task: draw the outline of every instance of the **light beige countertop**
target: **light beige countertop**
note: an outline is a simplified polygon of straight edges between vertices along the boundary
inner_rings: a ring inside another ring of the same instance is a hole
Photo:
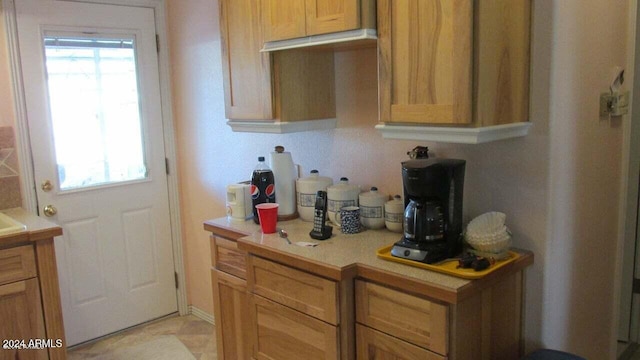
[[[204,228],[215,235],[238,241],[239,248],[256,255],[274,260],[336,280],[357,276],[397,287],[405,290],[430,296],[446,302],[455,303],[479,289],[490,285],[497,278],[516,272],[533,263],[533,255],[526,251],[519,251],[522,256],[514,262],[478,280],[463,279],[424,269],[377,258],[376,250],[382,247],[391,245],[400,239],[401,234],[383,230],[367,230],[357,234],[343,235],[335,225],[331,239],[320,241],[311,239],[309,233],[312,227],[312,223],[299,220],[287,221],[279,221],[277,227],[287,231],[289,240],[294,244],[290,245],[276,234],[262,234],[260,227],[251,220],[243,222],[230,221],[225,217],[204,222]],[[315,247],[297,246],[298,241],[319,244]]]
[[[0,211],[1,212],[15,220],[25,225],[26,229],[21,231],[0,236],[0,247],[11,244],[27,241],[38,241],[62,235],[62,229],[57,225],[49,221],[32,214],[21,208],[14,208]]]

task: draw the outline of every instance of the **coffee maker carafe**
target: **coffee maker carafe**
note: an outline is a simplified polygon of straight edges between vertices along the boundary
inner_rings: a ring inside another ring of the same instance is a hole
[[[402,239],[394,245],[391,252],[393,256],[429,263],[434,263],[455,255],[462,251],[462,203],[465,161],[453,159],[435,159],[410,160],[402,163],[402,174],[405,204],[404,221],[404,231]]]

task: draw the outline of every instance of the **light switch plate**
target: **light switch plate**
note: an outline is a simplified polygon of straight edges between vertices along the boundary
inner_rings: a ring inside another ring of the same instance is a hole
[[[601,93],[600,98],[600,117],[616,116],[620,116],[624,115],[628,113],[629,101],[629,91],[624,91],[622,92],[617,92],[611,93],[609,92]]]

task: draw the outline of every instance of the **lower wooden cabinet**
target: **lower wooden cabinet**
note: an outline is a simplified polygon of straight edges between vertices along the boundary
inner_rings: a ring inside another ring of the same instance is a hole
[[[217,349],[219,359],[249,359],[251,355],[250,338],[250,322],[248,310],[249,307],[246,281],[218,270],[211,270],[215,306],[214,307],[216,323]]]
[[[0,341],[22,341],[28,346],[42,346],[44,349],[0,349],[0,360],[57,359],[66,359],[66,351],[64,339],[64,331],[60,301],[53,238],[45,238],[32,243],[17,243],[0,249]]]
[[[2,319],[2,324],[0,327],[0,340],[9,342],[14,341],[28,341],[32,339],[45,339],[46,335],[44,327],[44,320],[41,305],[40,289],[36,277],[31,279],[19,281],[3,285],[0,285],[0,319]],[[11,360],[18,359],[22,360],[37,359],[48,359],[48,354],[47,349],[37,350],[32,350],[2,349],[0,352],[0,359],[5,360]]]
[[[356,324],[357,360],[442,360],[446,359],[445,357],[399,339],[359,324]]]
[[[212,275],[219,360],[297,360],[302,359],[337,360],[518,360],[522,355],[522,321],[523,267],[514,267],[486,281],[471,282],[453,298],[447,299],[438,294],[439,289],[412,289],[412,284],[401,283],[405,278],[365,265],[345,266],[339,273],[330,265],[296,254],[287,254],[278,249],[273,251],[266,245],[258,244],[254,253],[250,241],[235,242],[244,235],[231,233],[224,222],[222,227],[210,225],[204,227],[212,232]],[[246,278],[235,277],[229,271]],[[531,256],[523,252],[522,258]]]
[[[250,299],[250,308],[253,338],[253,357],[258,360],[295,360],[299,359],[312,360],[337,360],[340,356],[338,335],[338,327],[329,324],[257,295],[251,294]]]
[[[361,323],[422,347],[441,354],[447,354],[449,333],[448,318],[448,306],[369,282],[356,279],[356,320]]]
[[[248,269],[248,282],[250,292],[254,293],[336,326],[339,322],[338,315],[338,288],[336,282],[303,271],[254,256],[249,256],[247,265]]]

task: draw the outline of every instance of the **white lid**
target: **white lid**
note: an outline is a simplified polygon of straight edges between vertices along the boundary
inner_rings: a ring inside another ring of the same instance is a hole
[[[349,184],[349,179],[345,177],[341,177],[339,183],[333,185],[329,187],[330,190],[335,191],[355,191],[357,190],[359,194],[360,189],[358,185],[353,185]]]
[[[306,177],[297,179],[299,183],[315,183],[320,182],[324,184],[329,183],[329,184],[333,183],[333,181],[330,177],[320,176],[318,170],[313,169],[315,170],[311,170],[310,175]]]
[[[371,187],[370,191],[368,192],[364,192],[360,194],[360,198],[363,198],[371,200],[382,200],[383,202],[387,199],[387,195],[378,192],[378,191],[377,187]]]
[[[385,203],[388,205],[392,205],[399,204],[404,205],[404,203],[400,195],[394,195],[393,199],[390,200]]]

